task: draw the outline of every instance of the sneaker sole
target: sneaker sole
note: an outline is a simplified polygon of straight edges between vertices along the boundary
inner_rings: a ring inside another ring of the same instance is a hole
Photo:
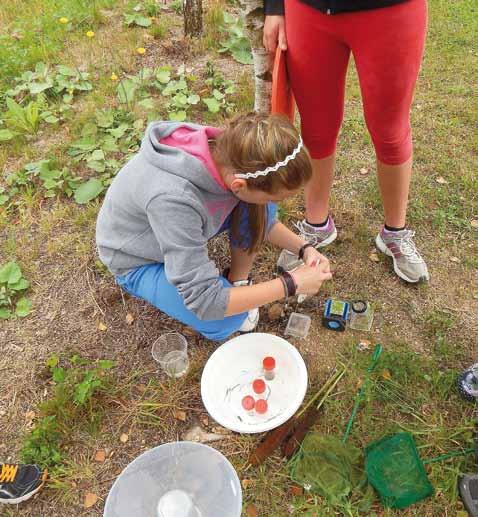
[[[392,258],[393,262],[394,270],[398,277],[405,281],[409,283],[414,283],[427,282],[429,278],[425,277],[421,277],[417,280],[414,280],[405,275],[398,267],[397,262],[392,252],[388,248],[382,239],[380,234],[378,234],[375,240],[375,242],[377,249],[386,255]]]
[[[0,504],[18,504],[23,502],[26,501],[32,497],[42,489],[44,485],[44,483],[43,483],[33,491],[28,493],[21,497],[14,499],[4,500],[6,499],[0,499]]]
[[[322,248],[330,244],[337,239],[337,231],[335,227],[334,230],[331,235],[319,243],[315,245],[315,248]]]

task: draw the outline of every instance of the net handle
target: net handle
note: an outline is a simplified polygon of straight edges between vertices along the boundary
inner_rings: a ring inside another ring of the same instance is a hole
[[[440,462],[450,458],[468,455],[474,452],[478,452],[478,448],[472,447],[474,448],[469,448],[462,451],[458,451],[445,454],[433,458],[422,460],[423,465],[424,464],[429,464],[437,462]]]
[[[364,381],[360,389],[355,398],[354,406],[350,417],[348,421],[345,433],[341,442],[345,443],[347,440],[352,429],[353,423],[358,410],[360,404],[364,396],[365,392],[370,380],[370,377],[378,363],[380,356],[382,352],[382,345],[377,344],[374,349],[370,364],[367,370]]]

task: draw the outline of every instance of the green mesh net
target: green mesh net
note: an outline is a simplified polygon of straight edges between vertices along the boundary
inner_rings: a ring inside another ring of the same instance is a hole
[[[378,493],[383,504],[391,508],[402,509],[427,497],[433,493],[433,489],[417,450],[413,437],[407,433],[398,433],[391,436],[385,437],[367,446],[365,452],[366,456],[365,467],[368,480]]]
[[[341,506],[352,500],[362,511],[366,511],[371,505],[374,498],[372,488],[368,485],[364,467],[364,459],[363,452],[352,445],[343,443],[339,438],[332,436],[324,436],[317,433],[309,433],[304,440],[300,449],[292,461],[291,468],[291,479],[309,491],[324,496],[333,506]]]

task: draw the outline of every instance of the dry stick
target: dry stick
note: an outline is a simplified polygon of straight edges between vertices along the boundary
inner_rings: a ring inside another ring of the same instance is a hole
[[[316,407],[309,407],[290,437],[282,446],[282,452],[284,456],[288,458],[292,457],[296,450],[298,449],[306,435],[317,419],[320,413],[320,410],[325,401],[346,372],[345,366],[335,377],[333,382],[327,390]]]
[[[253,466],[258,466],[278,448],[294,429],[297,424],[298,420],[302,415],[317,399],[324,391],[328,389],[326,396],[329,394],[331,384],[333,389],[338,381],[346,371],[345,368],[341,371],[336,373],[330,378],[326,382],[319,391],[306,405],[297,415],[291,418],[283,424],[270,432],[266,437],[252,453],[249,458],[249,463]],[[319,403],[319,409],[322,403],[323,402]]]

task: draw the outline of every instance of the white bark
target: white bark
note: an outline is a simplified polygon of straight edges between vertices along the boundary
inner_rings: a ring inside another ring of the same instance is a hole
[[[261,113],[269,113],[271,105],[272,79],[272,74],[270,58],[262,43],[264,21],[263,0],[241,0],[241,4],[245,21],[245,26],[251,45],[254,64],[255,96],[254,111]]]

